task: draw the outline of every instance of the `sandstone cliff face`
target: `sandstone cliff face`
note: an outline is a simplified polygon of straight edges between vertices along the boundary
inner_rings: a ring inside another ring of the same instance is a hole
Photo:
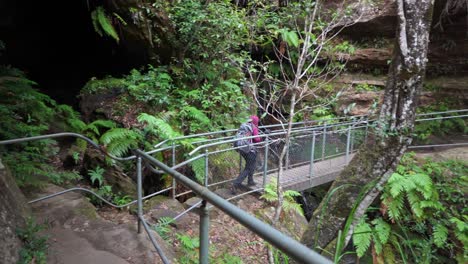
[[[331,0],[325,4],[325,10],[334,10],[341,8],[349,8],[353,10],[338,23],[337,28],[341,28],[346,25],[341,31],[340,36],[357,44],[357,50],[354,55],[347,57],[350,64],[364,71],[368,66],[377,67],[385,72],[392,55],[393,42],[396,32],[396,25],[397,17],[395,0],[363,1],[350,1],[343,7],[341,0]],[[453,7],[453,3],[463,1],[447,0],[435,0],[434,13],[428,57],[428,67],[427,72],[429,76],[464,75],[468,72],[468,29],[466,4],[462,4],[457,8]]]
[[[29,212],[28,208],[26,205],[26,201],[7,168],[3,166],[0,159],[0,263],[16,263],[19,259],[18,252],[22,245],[21,241],[16,234],[16,228],[22,228],[25,224],[25,217]]]

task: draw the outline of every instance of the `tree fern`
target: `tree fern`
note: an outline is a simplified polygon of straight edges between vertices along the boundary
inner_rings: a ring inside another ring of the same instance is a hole
[[[117,41],[118,43],[119,41],[119,37],[113,25],[112,26],[112,21],[111,19],[106,13],[103,7],[99,6],[91,13],[91,17],[94,29],[101,37],[105,34],[111,37]]]

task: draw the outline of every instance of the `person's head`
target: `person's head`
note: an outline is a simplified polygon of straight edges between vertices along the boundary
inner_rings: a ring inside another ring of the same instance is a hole
[[[250,118],[250,119],[252,123],[253,124],[257,126],[258,126],[259,120],[259,119],[256,115],[252,115]]]

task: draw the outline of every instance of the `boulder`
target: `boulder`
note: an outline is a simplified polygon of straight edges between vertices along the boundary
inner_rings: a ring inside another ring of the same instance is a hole
[[[48,228],[42,233],[48,237],[49,251],[48,249],[47,263],[105,263],[114,264],[141,263],[145,264],[156,263],[162,263],[152,244],[144,231],[138,235],[136,228],[136,217],[131,225],[119,224],[103,219],[97,214],[94,206],[80,193],[71,192],[32,204],[34,214],[39,223],[45,224]],[[151,231],[156,240],[169,259],[174,259],[172,251],[156,233]],[[48,184],[41,192],[34,195],[39,197],[65,190],[60,187]]]
[[[0,263],[16,263],[19,259],[19,251],[22,245],[22,241],[16,236],[16,229],[25,227],[25,217],[29,215],[29,207],[28,207],[24,196],[17,186],[13,178],[8,169],[4,166],[0,159],[0,253]]]

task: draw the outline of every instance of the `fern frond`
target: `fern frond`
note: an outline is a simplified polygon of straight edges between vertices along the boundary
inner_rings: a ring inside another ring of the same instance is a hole
[[[353,241],[356,248],[356,252],[358,256],[358,257],[362,257],[369,247],[371,243],[372,237],[372,229],[370,225],[363,220],[365,219],[362,219],[356,227],[353,233]]]
[[[299,204],[294,201],[292,202],[285,200],[283,204],[283,208],[285,212],[290,212],[294,211],[303,216],[304,214],[303,208],[302,208],[301,204]]]
[[[391,177],[390,177],[388,181],[388,185],[390,189],[390,192],[391,196],[395,198],[401,194],[405,188],[404,182],[405,178],[400,174],[396,173],[393,173]]]
[[[388,214],[390,218],[390,219],[395,220],[399,219],[401,216],[401,211],[404,206],[404,197],[403,195],[399,195],[399,196],[392,198],[387,199],[384,203],[387,205],[388,209]]]
[[[434,189],[432,180],[429,175],[421,173],[417,174],[415,174],[411,176],[412,181],[418,186],[417,190],[423,195],[425,199],[430,199],[433,193],[433,189]]]
[[[445,226],[441,224],[436,224],[438,225],[434,226],[433,235],[434,243],[437,247],[442,248],[444,247],[448,237],[448,230]]]
[[[203,181],[205,177],[205,160],[201,158],[190,163],[191,167],[195,174],[195,177],[199,183],[203,183]]]
[[[372,223],[374,226],[375,232],[378,239],[381,243],[381,244],[385,244],[387,243],[390,236],[391,226],[385,221],[381,218],[380,218],[373,220]]]
[[[199,121],[202,125],[210,125],[210,120],[206,115],[205,113],[204,113],[200,110],[192,106],[186,106],[184,107],[183,107],[182,111],[186,112],[189,117],[193,120]]]
[[[284,192],[283,196],[286,197],[298,197],[302,195],[298,192],[293,190],[288,190]]]
[[[98,34],[103,35],[103,33],[113,38],[118,42],[120,40],[118,35],[113,25],[112,26],[112,21],[111,19],[106,13],[103,7],[99,5],[91,14],[91,16],[93,23],[94,28]]]
[[[174,131],[172,127],[166,122],[162,119],[146,113],[141,113],[137,118],[137,120],[141,123],[146,123],[146,127],[149,131],[163,139],[169,139],[181,136],[182,135],[178,132]]]
[[[94,29],[96,33],[98,33],[102,38],[103,34],[103,33],[99,24],[98,16],[98,12],[96,10],[92,12],[91,13],[91,18],[93,26]]]
[[[122,139],[112,141],[111,143],[107,145],[107,152],[112,155],[119,157],[123,156],[130,150],[137,147],[137,143],[134,138],[120,138]]]
[[[408,192],[407,194],[407,198],[410,205],[412,211],[415,215],[417,218],[421,218],[424,214],[423,210],[420,205],[421,200],[417,192]]]
[[[138,132],[124,128],[115,128],[109,130],[101,136],[100,141],[101,143],[105,145],[109,144],[114,141],[127,138],[136,139],[140,137],[141,136]]]

